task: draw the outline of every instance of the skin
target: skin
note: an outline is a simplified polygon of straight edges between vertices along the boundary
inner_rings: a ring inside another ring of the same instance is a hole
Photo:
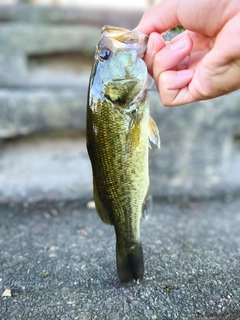
[[[147,65],[149,72],[155,79],[162,103],[166,106],[175,106],[185,104],[196,101],[214,98],[236,90],[240,88],[240,0],[235,0],[162,0],[161,2],[149,8],[144,14],[136,30],[150,35],[147,49],[144,59]],[[177,25],[181,25],[187,30],[169,42],[165,42],[160,35]]]

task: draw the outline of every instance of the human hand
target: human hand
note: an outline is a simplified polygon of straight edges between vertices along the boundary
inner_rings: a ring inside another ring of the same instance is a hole
[[[208,0],[163,0],[150,8],[145,12],[136,30],[150,35],[147,50],[144,59],[147,65],[149,72],[155,79],[162,103],[167,106],[173,106],[185,104],[196,101],[213,98],[231,92],[240,88],[240,4],[239,0],[218,0],[214,1]],[[186,28],[186,31],[176,37],[171,41],[165,43],[160,35],[179,24]]]

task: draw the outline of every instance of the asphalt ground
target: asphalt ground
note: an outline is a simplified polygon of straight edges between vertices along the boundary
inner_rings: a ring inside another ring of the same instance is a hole
[[[236,320],[240,318],[240,198],[227,198],[194,202],[175,200],[173,202],[155,201],[152,214],[140,224],[145,260],[145,277],[140,283],[121,284],[117,277],[115,259],[115,236],[112,227],[103,224],[97,215],[96,211],[88,209],[83,201],[59,202],[41,202],[33,204],[26,203],[16,204],[0,204],[0,320],[29,319],[59,319],[63,320],[74,319],[220,319]]]

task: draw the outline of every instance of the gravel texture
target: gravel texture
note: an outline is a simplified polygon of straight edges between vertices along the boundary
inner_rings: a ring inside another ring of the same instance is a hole
[[[87,205],[76,201],[66,202],[29,204],[29,203],[1,205],[0,224],[0,316],[1,320],[30,319],[40,320],[45,319],[175,319],[224,319],[233,320],[240,319],[240,235],[239,231],[240,217],[240,199],[228,197],[211,201],[186,202],[182,201],[155,203],[152,214],[142,223],[142,238],[145,260],[145,279],[140,283],[120,284],[117,278],[115,260],[115,237],[112,228],[102,223],[94,210],[85,209]],[[11,296],[2,296],[6,289],[11,289]]]

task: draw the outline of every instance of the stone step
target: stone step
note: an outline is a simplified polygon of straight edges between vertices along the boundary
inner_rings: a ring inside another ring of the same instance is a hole
[[[109,24],[122,26],[132,29],[137,25],[142,13],[133,12],[102,10],[100,14],[97,8],[93,10],[22,5],[20,6],[0,6],[0,41],[1,45],[0,60],[0,138],[2,142],[0,152],[0,198],[7,199],[14,197],[40,199],[48,196],[61,197],[85,197],[85,191],[92,188],[90,164],[87,158],[85,147],[86,110],[88,83],[94,50],[102,25]],[[212,100],[191,104],[180,108],[163,108],[156,90],[150,93],[150,106],[151,114],[158,125],[161,137],[161,150],[150,150],[150,172],[152,192],[156,197],[175,196],[183,196],[206,197],[229,193],[240,193],[240,110],[239,106],[240,91]],[[78,139],[63,134],[73,131],[79,135]],[[50,155],[58,153],[60,162],[53,161]],[[66,165],[63,165],[66,154],[70,154]],[[59,137],[52,139],[52,132]],[[172,32],[166,36],[172,37]]]
[[[78,94],[73,92],[56,95],[52,94],[52,99],[44,99],[46,92],[39,94],[41,103],[34,105],[33,100],[30,104],[26,97],[36,99],[36,91],[28,95],[18,93],[18,100],[11,104],[11,113],[6,113],[6,117],[1,117],[2,140],[0,159],[0,196],[4,199],[27,197],[31,199],[56,198],[66,197],[77,198],[86,197],[86,191],[91,198],[92,182],[91,169],[85,146],[85,97],[80,100]],[[239,97],[240,91],[224,97],[179,108],[163,108],[160,104],[158,94],[154,91],[151,95],[151,113],[159,128],[161,139],[161,150],[155,149],[150,150],[150,166],[151,192],[156,198],[176,196],[199,197],[213,197],[225,194],[240,194],[240,156]],[[72,130],[78,135],[74,138],[65,133]],[[26,138],[17,138],[18,134],[27,134]],[[18,107],[26,105],[28,112],[22,107]],[[11,133],[12,139],[6,138]],[[55,132],[53,137],[48,132]],[[37,140],[35,132],[39,132]]]

